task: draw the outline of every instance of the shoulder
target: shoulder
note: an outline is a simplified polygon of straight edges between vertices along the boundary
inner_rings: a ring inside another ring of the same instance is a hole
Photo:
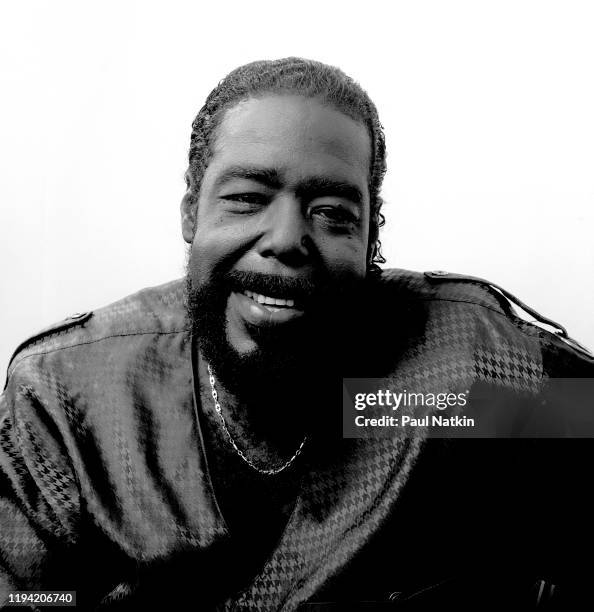
[[[442,271],[419,272],[400,269],[386,269],[377,277],[378,285],[383,294],[409,304],[411,308],[422,310],[430,315],[436,311],[449,314],[452,325],[464,326],[481,325],[481,329],[490,330],[486,334],[493,343],[528,343],[535,346],[542,356],[544,371],[551,376],[594,376],[594,355],[577,341],[568,336],[566,329],[560,324],[539,313],[501,286],[488,280],[474,276]]]
[[[79,347],[91,347],[111,340],[115,341],[141,335],[162,335],[173,334],[189,330],[189,323],[186,317],[184,303],[184,287],[182,278],[162,285],[143,289],[111,304],[92,311],[74,314],[40,331],[22,342],[14,351],[8,367],[7,380],[18,365],[29,358],[38,355],[46,355]]]

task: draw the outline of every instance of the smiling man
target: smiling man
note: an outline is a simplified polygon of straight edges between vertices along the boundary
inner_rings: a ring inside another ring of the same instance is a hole
[[[374,104],[360,86],[335,67],[291,57],[248,64],[232,72],[213,90],[193,123],[186,191],[181,203],[182,235],[189,247],[186,278],[140,292],[104,308],[74,316],[25,341],[14,354],[0,408],[0,602],[22,602],[23,591],[76,591],[77,607],[87,609],[307,610],[438,609],[532,608],[547,601],[571,602],[587,593],[577,576],[587,567],[573,562],[592,539],[585,529],[591,508],[580,484],[589,477],[589,445],[514,444],[515,440],[428,440],[426,431],[343,439],[342,377],[376,377],[389,389],[457,397],[482,382],[497,388],[497,406],[504,414],[517,400],[533,409],[544,406],[543,389],[552,377],[594,377],[594,358],[559,329],[554,334],[518,319],[509,293],[481,279],[452,274],[381,270],[379,228],[382,223],[380,189],[386,165],[383,133]]]
[[[201,174],[198,188],[193,160],[195,144],[188,174],[189,191],[182,204],[183,238],[192,245],[188,271],[188,287],[192,302],[191,312],[204,353],[230,382],[236,377],[245,378],[246,368],[257,360],[270,342],[278,345],[263,365],[268,379],[272,369],[284,374],[288,356],[291,361],[306,348],[310,354],[316,336],[311,333],[319,303],[365,277],[369,261],[370,199],[368,184],[372,155],[371,139],[365,125],[330,106],[323,98],[292,95],[283,91],[238,101],[218,124],[207,168]],[[262,368],[249,368],[248,386],[252,387]]]
[[[292,465],[304,448],[322,401],[324,387],[337,371],[345,322],[377,247],[374,240],[370,245],[371,191],[369,185],[374,168],[372,163],[377,147],[383,155],[383,140],[376,146],[365,123],[380,127],[371,106],[357,119],[355,101],[341,100],[342,107],[350,103],[348,116],[329,100],[346,78],[337,71],[296,61],[277,64],[274,80],[263,80],[256,64],[236,71],[212,95],[195,122],[187,176],[188,191],[182,202],[182,237],[191,245],[186,282],[188,310],[199,349],[197,363],[202,406],[211,407],[213,391],[217,391],[217,410],[206,409],[206,441],[214,460],[211,469],[225,519],[245,551],[266,553],[286,522],[296,496],[297,479]],[[296,94],[296,79],[310,78],[306,94]],[[351,83],[359,108],[367,101],[362,91]],[[220,100],[230,90],[235,96],[224,104]],[[374,233],[376,237],[379,204],[376,200]],[[261,477],[279,475],[274,480]]]

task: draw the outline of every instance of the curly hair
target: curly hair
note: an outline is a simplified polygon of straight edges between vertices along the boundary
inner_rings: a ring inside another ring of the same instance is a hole
[[[193,122],[189,154],[189,165],[186,177],[189,197],[196,201],[203,176],[212,155],[212,145],[216,136],[216,130],[226,110],[248,98],[270,93],[296,93],[305,97],[317,99],[365,125],[371,138],[372,150],[368,182],[370,206],[369,246],[367,256],[369,273],[379,271],[378,264],[385,263],[379,238],[379,229],[385,222],[381,209],[383,202],[379,194],[386,169],[385,138],[375,105],[361,86],[338,68],[308,59],[290,57],[285,59],[257,61],[239,67],[228,74],[211,92]]]

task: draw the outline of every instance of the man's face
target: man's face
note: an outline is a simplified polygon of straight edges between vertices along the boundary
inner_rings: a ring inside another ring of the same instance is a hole
[[[268,347],[275,347],[273,352],[297,355],[304,344],[312,341],[311,332],[319,333],[320,303],[341,287],[349,285],[366,275],[369,221],[368,175],[370,166],[371,144],[366,128],[342,113],[315,100],[296,95],[269,95],[243,101],[227,111],[218,128],[212,157],[203,177],[196,211],[182,203],[182,224],[184,240],[192,244],[187,275],[194,294],[202,294],[194,310],[217,310],[221,337],[217,342],[236,356],[245,360]],[[213,333],[214,320],[211,316],[206,332]],[[205,312],[194,312],[193,316],[201,317]]]

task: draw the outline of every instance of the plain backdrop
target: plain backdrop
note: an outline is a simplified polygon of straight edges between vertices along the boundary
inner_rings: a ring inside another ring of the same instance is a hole
[[[0,4],[0,364],[0,382],[12,350],[30,334],[70,314],[99,307],[144,287],[182,276],[186,255],[178,224],[191,122],[208,93],[229,70],[250,60],[299,55],[338,65],[362,84],[376,102],[387,136],[389,167],[384,189],[386,225],[381,236],[389,266],[423,270],[445,269],[485,277],[507,288],[544,314],[565,324],[573,337],[594,348],[594,6],[593,2],[549,1],[327,1],[263,2],[35,1],[14,0]]]

